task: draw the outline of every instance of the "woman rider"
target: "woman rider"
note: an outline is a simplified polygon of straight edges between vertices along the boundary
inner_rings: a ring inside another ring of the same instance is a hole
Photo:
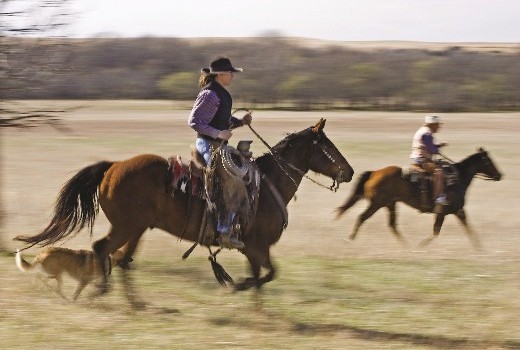
[[[197,132],[196,145],[196,149],[203,157],[208,166],[211,160],[211,153],[212,145],[215,148],[223,142],[227,142],[231,138],[232,134],[231,129],[251,123],[252,117],[250,113],[245,114],[242,119],[235,118],[231,115],[232,107],[232,97],[226,88],[231,84],[234,74],[243,71],[243,68],[234,68],[229,59],[225,57],[220,57],[211,62],[209,66],[201,69],[201,74],[199,80],[199,86],[200,90],[190,114],[188,123],[190,127]],[[226,241],[229,248],[243,249],[244,245],[237,237],[229,237],[231,229],[229,220],[221,220],[217,219],[217,231],[221,237],[230,238],[220,241]],[[236,213],[230,213],[231,216]]]

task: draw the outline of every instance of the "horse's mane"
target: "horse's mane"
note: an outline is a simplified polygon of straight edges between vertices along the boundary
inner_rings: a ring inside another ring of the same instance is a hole
[[[475,159],[480,158],[481,158],[483,153],[487,153],[484,151],[480,151],[468,156],[461,161],[457,163],[454,163],[460,168],[466,168],[468,163],[469,164],[475,162]]]
[[[281,153],[285,148],[289,146],[291,141],[309,132],[310,129],[304,129],[304,130],[297,132],[289,134],[275,145],[271,147],[271,152],[267,152],[262,155],[254,160],[259,167],[262,172],[266,172],[274,163],[274,158],[272,153],[277,154]]]

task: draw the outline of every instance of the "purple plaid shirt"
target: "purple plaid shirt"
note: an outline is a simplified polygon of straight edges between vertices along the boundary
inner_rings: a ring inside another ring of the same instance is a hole
[[[188,122],[190,127],[200,134],[209,136],[216,139],[220,130],[217,129],[209,125],[215,114],[218,108],[220,101],[216,93],[211,90],[202,90],[198,95],[190,114]]]

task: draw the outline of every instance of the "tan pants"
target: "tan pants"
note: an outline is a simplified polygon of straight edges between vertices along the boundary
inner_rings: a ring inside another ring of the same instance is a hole
[[[415,164],[413,165],[419,167],[424,171],[432,176],[433,184],[433,197],[436,198],[444,194],[444,176],[442,168],[434,162],[430,160],[425,160],[424,162]]]

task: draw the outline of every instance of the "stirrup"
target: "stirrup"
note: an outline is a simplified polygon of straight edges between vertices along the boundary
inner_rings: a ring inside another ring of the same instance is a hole
[[[235,249],[243,249],[245,246],[245,244],[237,238],[233,236],[233,238],[230,234],[222,233],[221,233],[219,237],[218,236],[217,241],[222,248]]]

